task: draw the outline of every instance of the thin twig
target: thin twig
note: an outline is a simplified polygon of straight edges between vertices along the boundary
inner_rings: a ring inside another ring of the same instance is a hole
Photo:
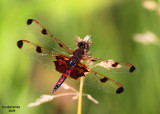
[[[78,99],[78,105],[77,114],[81,114],[82,108],[82,96],[83,86],[84,78],[83,75],[80,79],[80,85]]]

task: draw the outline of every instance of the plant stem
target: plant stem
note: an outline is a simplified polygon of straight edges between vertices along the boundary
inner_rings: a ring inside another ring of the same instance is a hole
[[[78,105],[77,114],[81,114],[82,108],[82,93],[83,87],[84,77],[83,75],[80,79],[80,85],[78,97]]]

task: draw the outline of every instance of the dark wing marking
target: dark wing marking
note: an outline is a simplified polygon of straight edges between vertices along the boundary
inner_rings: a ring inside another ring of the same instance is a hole
[[[68,64],[70,63],[69,58],[67,58],[63,56],[59,55],[61,56],[56,56],[56,61],[54,61],[56,68],[57,71],[61,73],[65,73],[67,69],[68,69],[70,65]],[[70,77],[74,79],[77,79],[82,76],[85,76],[85,73],[88,72],[89,72],[88,69],[88,67],[83,64],[81,62],[73,68],[70,74]]]
[[[43,43],[47,46],[48,46],[54,50],[59,52],[62,53],[69,54],[69,55],[73,53],[73,50],[68,46],[57,38],[55,37],[48,31],[37,21],[33,19],[28,19],[27,22],[27,24],[32,33],[34,34],[39,41]]]
[[[81,62],[73,68],[71,72],[70,77],[74,79],[77,79],[82,76],[85,76],[85,73],[89,72],[89,68],[82,63]]]

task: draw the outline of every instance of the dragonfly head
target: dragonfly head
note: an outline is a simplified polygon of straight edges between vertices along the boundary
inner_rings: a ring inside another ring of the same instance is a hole
[[[82,41],[78,43],[77,46],[80,50],[81,49],[89,50],[89,47],[88,43],[84,42],[86,41]]]
[[[86,52],[90,51],[89,50],[89,48],[91,44],[92,43],[89,35],[88,35],[83,39],[81,39],[81,38],[77,36],[75,37],[76,45],[77,49],[82,49]]]

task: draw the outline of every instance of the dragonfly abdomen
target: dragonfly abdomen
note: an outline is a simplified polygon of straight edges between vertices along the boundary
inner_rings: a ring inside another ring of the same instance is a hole
[[[69,69],[68,68],[64,74],[63,72],[63,74],[59,80],[56,84],[54,88],[53,89],[52,93],[56,91],[63,83],[70,74],[72,70],[74,67],[72,65]]]

